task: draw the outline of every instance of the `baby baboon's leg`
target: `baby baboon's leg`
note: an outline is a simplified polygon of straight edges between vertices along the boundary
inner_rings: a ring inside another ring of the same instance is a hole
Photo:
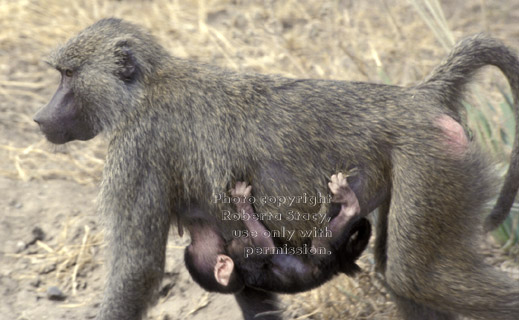
[[[360,213],[360,206],[357,198],[354,192],[348,185],[345,174],[339,173],[331,176],[331,180],[328,184],[330,190],[333,195],[332,202],[341,203],[341,208],[338,214],[329,222],[329,228],[332,232],[332,234],[336,234],[340,233],[351,219],[352,218]]]

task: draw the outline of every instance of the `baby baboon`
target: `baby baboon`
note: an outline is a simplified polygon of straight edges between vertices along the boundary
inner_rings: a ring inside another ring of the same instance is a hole
[[[355,262],[368,244],[372,229],[368,220],[359,216],[360,208],[355,195],[347,184],[346,177],[340,173],[332,176],[329,185],[334,197],[333,201],[342,204],[339,213],[331,219],[327,228],[331,236],[315,238],[306,255],[302,252],[289,254],[285,252],[277,252],[274,242],[246,199],[250,196],[251,186],[239,181],[232,191],[232,196],[242,199],[237,205],[237,209],[249,231],[256,236],[245,238],[236,238],[226,244],[213,224],[201,222],[193,225],[190,231],[192,242],[185,252],[186,265],[193,278],[206,290],[224,293],[237,293],[246,286],[274,292],[293,293],[309,290],[319,286],[340,272],[351,276],[361,270]]]
[[[87,28],[53,53],[48,62],[62,73],[61,83],[51,102],[34,116],[49,142],[62,143],[76,139],[86,140],[103,131],[110,141],[99,199],[101,216],[107,220],[110,267],[105,293],[98,319],[141,319],[163,274],[165,247],[170,225],[178,220],[187,225],[201,218],[214,219],[222,236],[229,240],[233,230],[243,230],[243,222],[224,220],[222,209],[232,209],[230,204],[218,202],[206,196],[223,194],[234,181],[245,180],[254,186],[255,197],[312,195],[326,192],[324,179],[334,172],[357,168],[358,174],[347,180],[358,199],[363,216],[380,206],[380,219],[376,247],[377,263],[404,317],[408,319],[447,319],[459,314],[481,319],[517,319],[519,312],[519,284],[485,263],[476,246],[484,205],[493,194],[494,185],[489,162],[474,142],[466,138],[461,117],[461,92],[476,70],[486,65],[498,66],[510,83],[514,100],[516,135],[510,165],[500,197],[488,228],[506,217],[519,187],[518,109],[519,85],[519,63],[516,55],[499,41],[481,34],[462,40],[424,83],[407,88],[369,83],[305,79],[292,79],[276,76],[237,73],[170,56],[154,38],[137,26],[117,19],[104,19]],[[291,212],[314,213],[320,210],[313,202],[301,201],[289,204],[267,202],[254,204],[256,213],[279,212],[279,219],[262,220],[269,231],[308,230],[319,225],[316,220],[289,219]],[[275,308],[275,297],[268,292],[247,288],[235,296],[246,318]],[[301,245],[304,239],[299,233],[290,238],[288,233],[275,239],[277,244]],[[280,319],[277,315],[269,313],[262,319]]]

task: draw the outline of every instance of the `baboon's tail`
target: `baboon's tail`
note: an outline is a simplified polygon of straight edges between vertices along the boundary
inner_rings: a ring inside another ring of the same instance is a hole
[[[519,187],[519,69],[519,61],[517,55],[500,41],[483,34],[480,34],[464,39],[458,43],[443,63],[436,68],[420,87],[425,87],[438,90],[440,99],[459,115],[463,110],[455,110],[462,107],[459,101],[462,92],[465,86],[479,68],[488,65],[496,66],[503,72],[510,84],[513,97],[513,106],[515,118],[515,137],[508,171],[496,204],[491,213],[486,219],[484,227],[487,232],[500,225],[508,215]]]

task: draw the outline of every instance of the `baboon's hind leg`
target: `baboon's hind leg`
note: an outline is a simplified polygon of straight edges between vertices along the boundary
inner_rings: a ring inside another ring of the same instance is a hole
[[[416,156],[411,152],[407,153],[394,151],[392,184],[393,188],[388,221],[387,260],[385,278],[392,292],[399,297],[397,301],[400,311],[407,313],[405,319],[450,319],[449,313],[460,314],[477,319],[487,319],[514,320],[519,319],[519,281],[510,279],[506,274],[484,263],[476,245],[481,229],[482,208],[488,197],[492,186],[486,163],[476,150],[468,150],[465,158],[457,160],[430,156]]]

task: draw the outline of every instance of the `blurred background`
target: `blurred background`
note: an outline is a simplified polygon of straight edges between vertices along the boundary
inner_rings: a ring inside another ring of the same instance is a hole
[[[499,38],[517,51],[519,47],[519,2],[514,0],[456,0],[452,1],[420,0],[317,1],[177,0],[46,0],[0,0],[0,209],[0,319],[78,319],[93,318],[101,297],[104,275],[104,261],[101,226],[95,212],[95,202],[106,150],[106,143],[101,136],[89,142],[74,142],[58,148],[46,143],[32,119],[36,110],[47,102],[58,85],[59,74],[43,62],[44,57],[55,47],[100,18],[115,17],[123,18],[148,28],[173,55],[214,64],[238,71],[282,74],[291,77],[366,81],[406,86],[417,84],[442,60],[456,40],[474,33],[487,32]],[[286,319],[397,319],[394,307],[374,270],[371,249],[360,259],[364,271],[355,278],[340,277],[311,292],[283,297]],[[190,241],[171,231],[165,276],[157,306],[150,311],[149,319],[240,319],[239,311],[232,296],[205,293],[189,279],[182,262],[183,248]],[[480,73],[466,99],[470,125],[480,143],[495,157],[497,170],[504,172],[513,141],[513,121],[508,84],[496,69],[490,68]],[[517,205],[507,222],[480,245],[489,262],[519,278],[518,253],[519,211]]]

